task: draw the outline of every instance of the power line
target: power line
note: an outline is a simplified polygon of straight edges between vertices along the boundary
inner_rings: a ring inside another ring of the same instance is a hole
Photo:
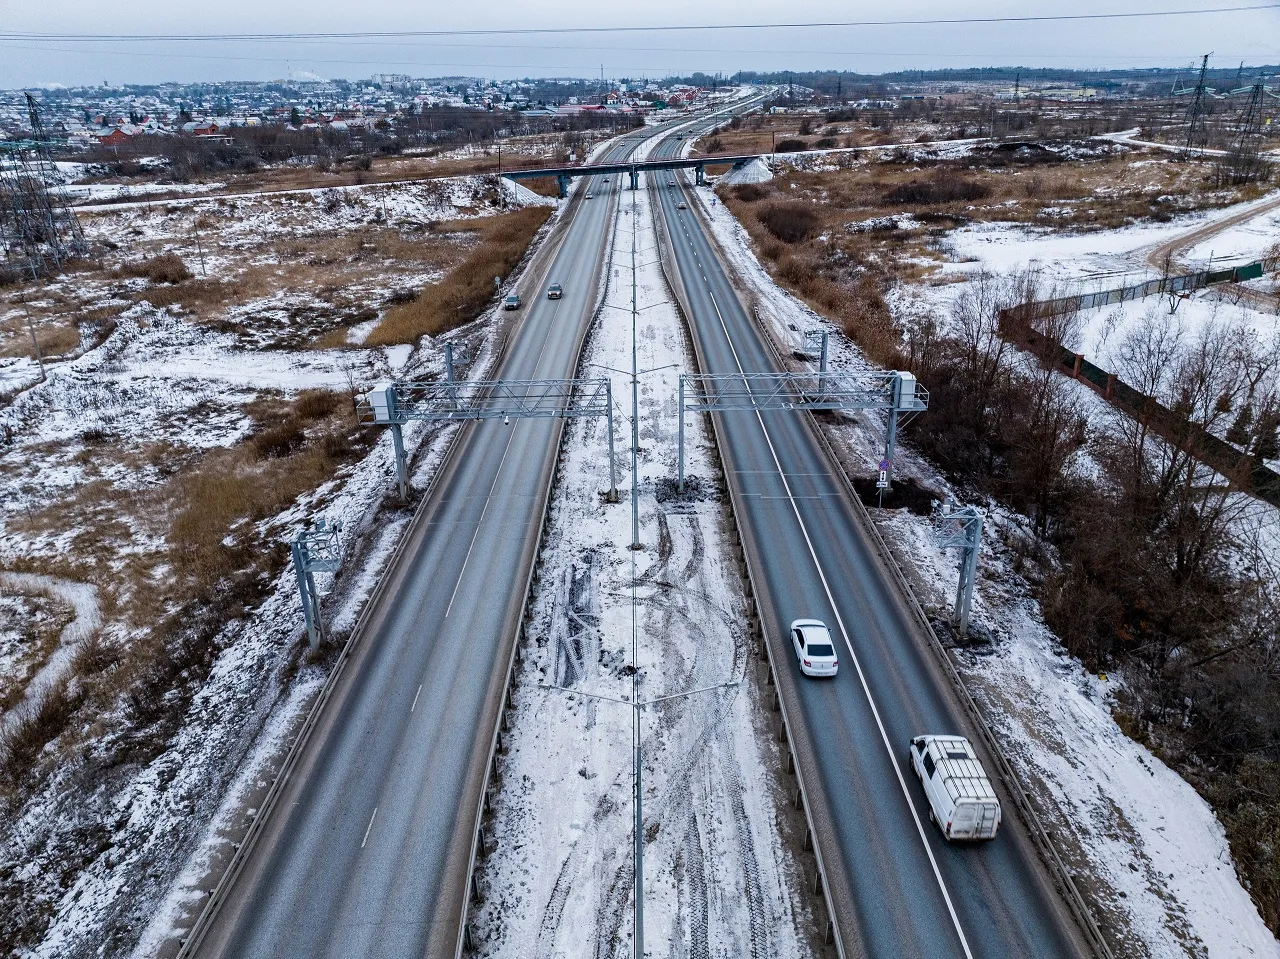
[[[266,40],[393,38],[469,36],[504,36],[717,31],[795,29],[823,29],[861,27],[1067,22],[1189,16],[1280,9],[1279,3],[1204,8],[1100,13],[873,20],[638,26],[581,27],[550,27],[317,32],[168,34],[90,34],[0,31],[0,39],[72,42],[149,42],[164,40],[196,42]]]

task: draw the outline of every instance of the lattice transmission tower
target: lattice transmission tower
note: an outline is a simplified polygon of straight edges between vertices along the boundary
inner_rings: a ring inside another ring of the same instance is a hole
[[[1206,84],[1207,64],[1210,54],[1206,54],[1203,58],[1196,87],[1194,88],[1192,101],[1188,111],[1188,131],[1184,159],[1190,159],[1194,152],[1196,144],[1207,145],[1208,135],[1205,113],[1205,103],[1208,92]]]
[[[49,148],[49,142],[35,99],[28,93],[26,97],[31,131],[29,140],[0,141],[0,277],[40,276],[60,270],[68,259],[86,254],[87,246],[79,221],[69,204]]]

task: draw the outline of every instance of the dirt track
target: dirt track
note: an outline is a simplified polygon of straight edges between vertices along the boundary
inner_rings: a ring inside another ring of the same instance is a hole
[[[1148,264],[1159,270],[1164,271],[1167,257],[1170,268],[1175,266],[1179,254],[1190,247],[1227,229],[1267,213],[1280,207],[1280,197],[1276,197],[1268,202],[1211,222],[1156,247],[1147,256]],[[1233,284],[1232,288],[1244,299],[1263,310],[1280,310],[1280,296]]]

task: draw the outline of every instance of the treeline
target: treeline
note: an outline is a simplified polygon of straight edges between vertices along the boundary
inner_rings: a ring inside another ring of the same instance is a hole
[[[945,328],[925,317],[907,325],[900,357],[931,389],[930,412],[913,426],[913,442],[974,494],[993,497],[1030,517],[1038,538],[1022,543],[1022,570],[1039,592],[1046,620],[1070,651],[1091,669],[1121,674],[1118,719],[1129,733],[1174,766],[1212,803],[1224,825],[1240,872],[1271,929],[1280,931],[1280,561],[1273,508],[1234,491],[1186,452],[1156,437],[1143,424],[1116,412],[1091,430],[1080,387],[1017,351],[999,335],[1000,309],[1044,296],[1030,276],[1009,280],[979,278],[960,296]],[[1154,307],[1117,346],[1117,374],[1137,389],[1260,457],[1276,458],[1280,407],[1280,338],[1265,339],[1242,325],[1218,317],[1193,335],[1183,331],[1162,308]],[[1073,318],[1055,317],[1052,338],[1071,343]]]

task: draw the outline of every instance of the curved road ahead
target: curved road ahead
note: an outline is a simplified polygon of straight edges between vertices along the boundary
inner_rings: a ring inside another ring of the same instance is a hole
[[[1004,828],[993,843],[952,847],[927,819],[928,804],[905,759],[909,738],[924,732],[958,732],[981,744],[857,517],[845,487],[816,436],[808,413],[717,413],[720,450],[765,618],[764,631],[778,667],[780,691],[792,721],[796,755],[810,796],[811,812],[846,956],[1012,959],[1066,957],[1087,954],[1083,941],[1050,882],[1007,795]],[[707,373],[778,372],[776,362],[739,302],[698,217],[684,177],[661,176],[654,188],[670,239],[700,359]],[[835,680],[807,680],[798,674],[786,634],[790,620],[815,616],[831,626],[841,652],[841,671]],[[670,137],[654,150],[654,157],[675,155],[682,143]]]
[[[199,948],[198,955],[246,959],[367,959],[454,956],[459,942],[476,809],[485,781],[488,752],[560,436],[559,420],[515,420],[509,425],[490,421],[466,425],[457,450],[416,515],[403,548],[372,608],[362,635],[259,840]],[[579,186],[567,228],[545,279],[563,284],[563,299],[547,301],[538,275],[524,289],[526,305],[496,377],[519,379],[571,377],[596,302],[598,279],[616,204],[617,179],[606,188],[594,178]],[[623,136],[609,151],[609,158],[626,157],[652,130]]]

